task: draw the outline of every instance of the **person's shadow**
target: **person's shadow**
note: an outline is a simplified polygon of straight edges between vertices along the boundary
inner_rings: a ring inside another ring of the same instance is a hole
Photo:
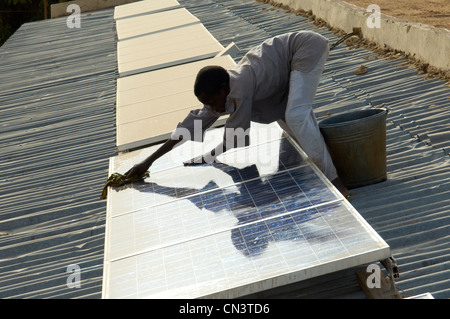
[[[210,165],[228,174],[232,179],[238,190],[231,192],[208,192],[209,196],[190,196],[218,189],[218,185],[212,181],[200,189],[177,187],[168,187],[151,182],[141,181],[123,186],[127,188],[131,187],[143,192],[151,192],[175,198],[183,198],[189,200],[197,206],[199,210],[205,209],[209,211],[217,213],[225,209],[230,211],[237,220],[236,227],[231,228],[231,239],[235,247],[246,256],[260,255],[267,247],[271,241],[279,241],[298,240],[303,237],[298,225],[319,216],[315,209],[305,209],[292,215],[288,213],[311,206],[311,202],[293,178],[285,171],[277,174],[261,177],[255,164],[242,168],[238,168],[222,163],[200,164],[199,166]],[[279,171],[285,169],[284,165],[278,168]]]

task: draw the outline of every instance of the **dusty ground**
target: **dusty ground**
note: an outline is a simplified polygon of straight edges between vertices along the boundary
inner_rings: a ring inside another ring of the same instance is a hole
[[[450,30],[450,0],[345,0],[346,2],[366,9],[371,4],[377,4],[380,8],[380,13],[388,15],[404,20],[431,25],[440,28],[445,28]]]
[[[366,9],[371,4],[377,4],[380,8],[380,12],[384,14],[408,21],[426,24],[439,28],[445,28],[450,30],[450,0],[345,0],[346,2]],[[431,67],[426,63],[410,58],[410,64],[414,66],[418,69],[418,74],[426,74],[426,77],[436,77],[446,81],[448,86],[450,86],[450,72],[445,72]],[[352,39],[346,43],[350,46],[362,46],[367,47],[380,54],[380,55],[396,57],[397,52],[392,52],[367,41],[360,41]]]
[[[365,9],[371,4],[377,4],[380,8],[381,13],[395,17],[403,20],[427,24],[440,28],[445,28],[450,30],[450,0],[345,0],[346,2],[360,7]],[[351,37],[344,42],[351,48],[363,47],[376,53],[381,57],[388,57],[394,59],[404,55],[409,61],[403,65],[409,68],[416,68],[419,75],[425,74],[424,79],[431,78],[438,78],[446,82],[445,85],[450,86],[450,70],[440,70],[430,66],[428,64],[396,50],[391,50],[368,40],[355,37]],[[293,13],[304,16],[309,18],[311,22],[320,27],[328,27],[332,32],[338,36],[346,35],[344,31],[331,26],[325,21],[315,16],[313,12],[301,10],[294,10],[286,6],[281,4],[276,0],[256,0],[258,1],[270,4],[277,8],[280,8]]]

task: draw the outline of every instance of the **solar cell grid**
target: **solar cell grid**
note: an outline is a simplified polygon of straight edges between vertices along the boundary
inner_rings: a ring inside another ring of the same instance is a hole
[[[355,234],[339,237],[339,233],[346,224],[337,225],[325,221],[324,214],[329,213],[331,206],[337,212],[347,210],[342,202],[316,208],[306,216],[304,211],[246,225],[235,225],[231,230],[218,232],[209,236],[199,237],[173,245],[169,245],[129,256],[129,257],[112,261],[109,266],[117,271],[128,271],[131,264],[136,273],[128,273],[128,279],[138,279],[136,290],[131,291],[134,297],[155,297],[212,296],[217,293],[222,296],[234,296],[225,294],[230,285],[238,286],[260,281],[267,277],[283,275],[303,269],[306,273],[310,267],[343,258],[349,258],[368,249],[379,248],[383,245],[374,245],[372,236],[365,244],[357,243]],[[125,282],[112,281],[110,297],[114,297],[114,291],[122,294]],[[145,286],[140,276],[146,276],[148,281]],[[358,225],[356,220],[352,223]]]

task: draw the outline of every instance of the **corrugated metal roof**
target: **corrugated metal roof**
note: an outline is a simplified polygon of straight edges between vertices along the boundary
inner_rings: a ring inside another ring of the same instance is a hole
[[[10,233],[0,237],[0,298],[100,298],[103,255],[105,203],[97,199],[107,176],[108,158],[115,155],[115,113],[116,43],[112,9],[82,14],[82,29],[67,29],[64,18],[24,24],[0,49],[0,104],[0,112],[2,116],[1,183],[0,233]],[[351,203],[391,247],[401,272],[397,287],[403,295],[431,292],[435,298],[450,298],[449,184],[450,178],[447,133],[450,127],[448,113],[450,102],[449,88],[436,80],[425,80],[414,70],[402,66],[406,59],[374,58],[374,54],[364,49],[347,49],[343,44],[331,52],[314,107],[319,117],[357,108],[383,105],[390,109],[387,126],[388,181],[351,190]],[[233,41],[241,48],[237,61],[248,49],[273,35],[299,29],[315,30],[333,41],[338,40],[327,28],[315,28],[306,18],[251,0],[179,0],[182,4],[201,21],[224,47]],[[316,296],[326,298],[361,297],[353,271],[348,271],[267,292],[258,296],[297,298]],[[67,266],[74,263],[81,267],[81,288],[68,289],[66,283],[68,277]],[[359,76],[352,73],[362,64],[368,66],[368,73]]]
[[[106,202],[98,200],[108,171],[109,157],[115,155],[115,101],[117,69],[116,54],[116,43],[112,9],[81,15],[81,29],[69,29],[66,25],[66,18],[55,19],[24,24],[0,49],[0,114],[1,118],[0,227],[0,298],[58,298],[101,297],[104,233]],[[81,288],[69,289],[65,283],[71,273],[66,273],[67,265],[76,264],[81,268]]]

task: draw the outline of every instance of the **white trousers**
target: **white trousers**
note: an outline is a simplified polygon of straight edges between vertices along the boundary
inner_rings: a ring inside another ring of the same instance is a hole
[[[305,73],[297,70],[292,70],[290,74],[290,84],[288,100],[285,115],[285,120],[288,127],[283,123],[279,123],[284,129],[295,138],[301,147],[310,158],[331,182],[338,177],[337,172],[320,131],[317,121],[312,108],[315,95],[324,67],[325,62],[328,57],[328,49],[323,54],[317,65],[309,72]]]

